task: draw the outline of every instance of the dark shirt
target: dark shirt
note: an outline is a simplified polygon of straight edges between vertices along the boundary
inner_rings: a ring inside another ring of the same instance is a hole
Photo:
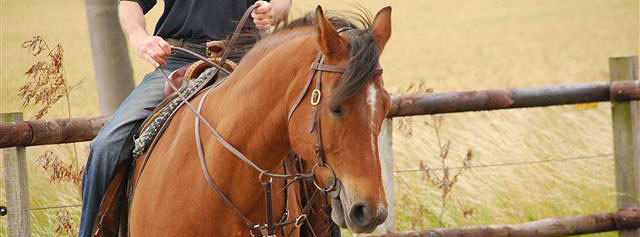
[[[163,38],[183,39],[188,42],[201,43],[212,40],[222,40],[235,29],[236,24],[241,18],[246,9],[253,4],[256,0],[164,0],[165,5],[163,14],[159,19],[155,28],[154,34]],[[127,0],[137,2],[141,7],[145,14],[156,4],[156,0]]]

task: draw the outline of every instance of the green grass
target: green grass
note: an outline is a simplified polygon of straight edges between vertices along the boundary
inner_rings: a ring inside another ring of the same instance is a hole
[[[411,84],[423,83],[437,92],[512,87],[527,87],[608,80],[608,57],[639,54],[639,3],[635,0],[571,0],[567,1],[537,0],[506,1],[496,0],[470,1],[358,1],[373,12],[387,4],[393,7],[393,33],[382,58],[386,88],[392,92],[397,92]],[[468,225],[517,223],[545,218],[610,211],[615,210],[615,191],[613,159],[608,157],[528,165],[480,168],[474,168],[464,172],[449,199],[441,222],[448,228]],[[458,166],[468,148],[475,153],[473,165],[508,163],[613,153],[609,103],[599,103],[593,108],[585,109],[569,106],[443,115],[444,124],[440,132],[443,139],[452,141],[449,166]],[[35,0],[29,1],[6,0],[0,3],[0,112],[24,111],[28,118],[35,110],[21,108],[16,89],[24,82],[23,72],[34,61],[19,44],[35,35],[42,35],[50,44],[61,43],[65,50],[65,65],[70,83],[83,82],[82,89],[71,94],[72,113],[74,117],[99,115],[84,6],[80,1],[68,2]],[[423,229],[440,227],[440,193],[416,173],[400,173],[395,179],[397,230]],[[439,151],[433,129],[423,123],[432,121],[428,115],[394,120],[394,147],[395,169],[416,169],[420,160],[431,167],[439,167],[437,156]],[[39,167],[30,165],[31,207],[79,203],[78,187],[68,184],[50,185]],[[343,1],[294,1],[292,15],[299,16],[321,3],[325,9],[352,9]],[[34,236],[46,236],[55,234],[49,218],[55,211],[32,211]],[[151,68],[131,54],[137,82]],[[62,146],[28,148],[29,159],[33,159],[49,148],[68,154]],[[65,107],[60,102],[46,118],[65,118]],[[410,124],[411,133],[398,127],[401,123]],[[0,218],[0,233],[4,232],[6,218]],[[87,143],[82,143],[81,157],[86,157]],[[79,208],[71,208],[72,214],[79,215]],[[156,9],[149,18],[157,17],[160,12]],[[614,236],[610,233],[592,236]],[[473,213],[464,217],[464,211]],[[1,193],[0,203],[5,203]]]

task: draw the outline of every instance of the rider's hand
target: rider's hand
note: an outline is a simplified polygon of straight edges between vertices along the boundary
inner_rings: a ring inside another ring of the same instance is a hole
[[[144,34],[139,35],[141,36],[133,37],[131,39],[131,43],[134,48],[137,55],[142,58],[149,62],[153,67],[157,68],[167,63],[167,56],[171,55],[171,51],[169,43],[160,37],[156,36],[151,36]]]
[[[265,30],[270,28],[273,23],[274,25],[275,21],[274,12],[270,3],[265,1],[258,1],[254,4],[258,6],[252,11],[251,15],[256,26],[259,30]]]

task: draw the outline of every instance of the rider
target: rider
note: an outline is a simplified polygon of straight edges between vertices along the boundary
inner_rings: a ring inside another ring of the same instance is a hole
[[[165,0],[163,13],[156,25],[154,35],[146,33],[144,15],[156,4],[156,0],[120,0],[119,5],[119,17],[122,27],[137,55],[150,63],[156,69],[146,75],[140,85],[130,94],[100,131],[91,144],[91,148],[83,176],[82,191],[83,202],[79,237],[91,236],[94,221],[102,198],[115,172],[116,165],[121,161],[131,158],[133,147],[125,142],[137,125],[151,113],[144,108],[156,106],[163,98],[163,88],[165,80],[160,70],[171,71],[198,60],[192,56],[181,54],[172,55],[170,45],[185,47],[202,55],[206,54],[205,43],[214,40],[221,40],[235,28],[234,23],[239,21],[245,10],[256,0],[181,0]],[[291,4],[290,0],[272,0],[271,2],[261,1],[255,2],[257,6],[251,14],[256,28],[262,30],[269,29],[274,23],[287,17]]]

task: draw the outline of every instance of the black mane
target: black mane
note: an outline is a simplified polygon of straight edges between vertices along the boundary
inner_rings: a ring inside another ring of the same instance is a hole
[[[335,89],[333,95],[330,100],[330,106],[335,107],[340,105],[350,98],[372,78],[376,72],[378,64],[380,53],[375,39],[370,28],[371,24],[371,14],[367,11],[359,7],[359,12],[346,12],[352,17],[347,17],[331,12],[328,18],[329,22],[338,30],[347,29],[343,34],[346,34],[349,38],[350,53],[347,70]],[[261,39],[265,37],[253,27],[246,27],[244,31],[239,36],[230,49],[230,58],[239,60]],[[302,17],[277,27],[273,33],[290,30],[295,28],[313,25],[315,15],[311,12]],[[353,19],[362,26],[361,28],[348,19]],[[224,44],[229,45],[228,38]]]

